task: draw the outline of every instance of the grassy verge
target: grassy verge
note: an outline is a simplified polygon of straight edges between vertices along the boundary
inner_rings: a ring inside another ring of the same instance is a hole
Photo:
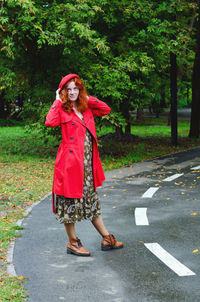
[[[6,273],[6,254],[11,240],[19,236],[16,225],[16,221],[23,217],[25,208],[51,191],[52,184],[53,170],[57,148],[57,143],[52,144],[52,140],[43,142],[36,136],[25,131],[23,125],[0,127],[0,183],[1,187],[0,204],[0,297],[0,301],[24,301],[25,297],[24,284],[24,276],[12,278]],[[178,130],[180,138],[178,147],[173,147],[170,143],[170,128],[167,124],[166,119],[158,119],[146,118],[142,124],[135,121],[131,129],[132,133],[141,137],[133,143],[124,142],[104,141],[100,141],[100,148],[102,155],[102,162],[105,171],[110,169],[117,168],[147,159],[191,148],[200,145],[200,140],[192,140],[187,137],[189,130],[189,122],[185,121],[180,121]],[[98,136],[114,131],[111,127],[104,127],[98,131]]]
[[[47,192],[51,191],[51,185],[53,166],[53,158],[51,161],[34,158],[32,161],[29,157],[19,160],[17,155],[8,155],[5,162],[1,163],[0,170],[1,168],[1,177],[0,182],[1,182],[0,211],[0,290],[0,301],[24,301],[25,297],[24,288],[24,277],[20,275],[19,279],[15,277],[11,278],[6,272],[6,254],[11,240],[12,240],[19,236],[18,229],[20,228],[16,226],[16,221],[24,216],[24,212],[25,208],[34,202],[40,200]]]

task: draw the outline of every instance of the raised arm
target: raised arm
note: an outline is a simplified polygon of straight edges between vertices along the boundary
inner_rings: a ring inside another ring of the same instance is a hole
[[[94,116],[102,116],[110,113],[111,109],[107,104],[92,96],[89,96],[88,105],[89,108],[91,109]]]
[[[60,125],[60,110],[62,103],[60,100],[56,99],[52,105],[46,117],[45,125],[48,127],[56,127],[56,126]]]

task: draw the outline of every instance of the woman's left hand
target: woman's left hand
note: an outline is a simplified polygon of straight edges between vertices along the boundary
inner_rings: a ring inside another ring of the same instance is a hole
[[[60,88],[56,90],[56,99],[61,101],[62,103],[62,100],[60,98],[59,91],[60,93]]]

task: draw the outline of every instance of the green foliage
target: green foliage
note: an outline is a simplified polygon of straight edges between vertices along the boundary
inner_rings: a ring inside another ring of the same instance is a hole
[[[21,118],[28,117],[39,121],[41,107],[53,101],[55,91],[62,76],[71,72],[75,72],[81,75],[87,85],[89,93],[100,97],[111,105],[113,111],[122,113],[124,121],[128,124],[129,118],[128,110],[147,107],[153,102],[159,105],[163,89],[167,91],[169,87],[169,52],[171,51],[177,54],[179,67],[179,78],[180,94],[184,91],[181,82],[190,82],[194,55],[193,26],[192,21],[195,16],[196,2],[183,0],[177,1],[149,1],[145,0],[123,1],[115,0],[111,2],[107,0],[79,0],[67,1],[57,0],[51,1],[27,0],[23,1],[3,0],[0,10],[0,41],[1,45],[0,72],[0,92],[13,111],[15,100],[20,97],[24,103],[20,111]],[[166,92],[166,103],[167,105],[169,92]]]
[[[125,120],[121,112],[114,112],[116,111],[112,112],[108,115],[106,115],[102,117],[97,117],[95,118],[95,122],[97,130],[97,134],[101,133],[102,129],[103,128],[107,127],[113,129],[114,129],[119,126],[124,127],[126,124]]]

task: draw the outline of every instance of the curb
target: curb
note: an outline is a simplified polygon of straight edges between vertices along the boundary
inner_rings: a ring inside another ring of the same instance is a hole
[[[15,246],[15,240],[17,239],[15,239],[11,241],[10,246],[7,252],[7,258],[6,256],[7,266],[7,273],[12,277],[17,277],[17,273],[16,273],[13,261],[14,250]],[[48,193],[43,197],[40,200],[40,201],[34,203],[26,209],[24,214],[24,218],[21,219],[16,222],[17,227],[18,226],[21,226],[23,222],[24,219],[29,215],[33,208],[39,204],[41,202],[48,197],[50,197],[52,193],[50,193],[52,192]]]

